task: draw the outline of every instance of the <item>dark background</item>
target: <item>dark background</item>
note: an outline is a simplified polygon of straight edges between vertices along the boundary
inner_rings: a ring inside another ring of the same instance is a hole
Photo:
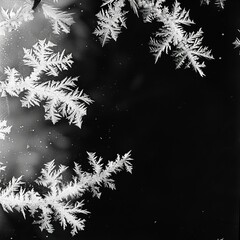
[[[227,0],[225,9],[221,12],[214,4],[200,7],[200,1],[180,1],[185,8],[190,9],[190,16],[196,22],[195,31],[201,26],[204,32],[203,44],[211,49],[215,60],[206,61],[205,77],[201,77],[191,69],[175,70],[173,58],[169,55],[163,55],[156,65],[148,48],[149,36],[158,29],[156,24],[145,24],[130,11],[127,22],[128,29],[124,29],[117,42],[110,42],[102,48],[96,37],[92,33],[96,25],[95,14],[99,11],[100,1],[82,1],[81,6],[77,3],[70,7],[80,13],[76,19],[77,23],[73,25],[71,33],[64,42],[65,47],[74,53],[75,63],[69,75],[80,75],[79,86],[95,101],[88,109],[88,114],[84,119],[81,131],[62,122],[57,126],[72,143],[69,149],[71,160],[80,162],[87,158],[86,151],[95,152],[106,160],[115,158],[117,153],[123,154],[131,150],[134,161],[133,175],[122,172],[115,177],[117,190],[113,191],[104,189],[100,200],[86,196],[86,207],[91,213],[87,218],[85,230],[72,238],[69,229],[62,231],[58,225],[52,235],[40,231],[37,227],[32,225],[32,219],[23,220],[21,216],[9,216],[13,230],[10,235],[3,235],[9,239],[51,239],[104,239],[125,240],[136,239],[221,240],[239,240],[239,92],[240,60],[239,51],[231,44],[239,34],[240,24],[240,1]]]

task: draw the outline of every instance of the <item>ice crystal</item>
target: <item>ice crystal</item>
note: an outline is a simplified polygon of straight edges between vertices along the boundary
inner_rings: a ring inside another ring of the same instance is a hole
[[[64,51],[60,53],[54,53],[52,49],[55,45],[52,42],[44,40],[40,40],[34,45],[32,49],[24,49],[24,54],[23,61],[26,66],[32,67],[32,71],[29,76],[23,77],[16,69],[7,67],[4,71],[7,77],[5,81],[0,82],[0,91],[4,97],[7,94],[17,97],[24,91],[24,96],[22,97],[21,102],[23,107],[39,106],[41,101],[45,102],[44,106],[45,112],[45,119],[51,120],[54,124],[59,121],[61,117],[65,117],[72,123],[81,128],[82,118],[86,113],[86,105],[93,101],[85,94],[77,89],[73,89],[76,85],[77,77],[73,78],[71,77],[65,78],[61,81],[54,81],[54,80],[43,82],[40,81],[42,74],[53,76],[58,76],[59,71],[67,70],[73,63],[71,54],[65,55]]]
[[[2,7],[1,6],[1,11],[0,13],[3,19],[4,20],[0,22],[0,35],[5,35],[6,31],[10,32],[11,31],[17,29],[23,22],[27,22],[28,21],[33,20],[33,13],[31,1],[27,1],[23,4],[24,5],[16,10],[16,11],[12,9],[5,9]]]
[[[126,12],[121,9],[125,6],[124,0],[118,0],[120,1],[116,1],[112,4],[113,1],[108,1],[108,8],[107,10],[103,10],[103,9],[96,15],[99,20],[99,26],[95,29],[94,34],[99,37],[100,41],[101,41],[102,45],[104,45],[111,39],[115,40],[116,41],[120,32],[121,32],[121,28],[124,27],[126,28],[125,21],[125,16]],[[106,4],[106,0],[105,2],[104,6]]]
[[[58,34],[62,31],[66,33],[69,33],[70,31],[70,27],[74,22],[73,17],[72,19],[72,14],[67,12],[62,11],[47,4],[43,4],[42,7],[44,16],[49,19],[52,25],[53,33]]]
[[[174,3],[171,9],[165,5],[165,0],[159,0],[155,1],[151,0],[140,0],[136,1],[129,1],[134,10],[135,13],[142,13],[143,20],[150,23],[154,21],[159,22],[159,30],[152,36],[149,44],[150,46],[150,52],[152,52],[155,58],[156,63],[163,53],[168,53],[174,46],[176,51],[172,54],[175,56],[176,68],[184,66],[186,68],[191,67],[202,76],[205,75],[202,69],[205,67],[205,63],[200,59],[213,59],[211,52],[207,47],[202,46],[202,37],[203,31],[200,29],[197,33],[191,32],[190,33],[185,31],[184,26],[188,26],[194,24],[194,21],[190,19],[188,11],[181,7],[178,1]],[[125,22],[126,18],[125,17],[126,11],[123,10],[125,4],[125,0],[104,0],[101,11],[97,14],[98,20],[98,25],[94,33],[94,34],[98,36],[103,46],[110,39],[118,40],[116,39],[121,31],[121,26],[126,27]]]
[[[7,122],[6,120],[2,120],[1,122],[0,120],[0,140],[4,140],[5,139],[5,135],[10,133],[11,127],[12,126],[7,126]]]
[[[75,173],[69,182],[63,181],[63,175],[69,167],[62,165],[60,165],[57,170],[54,160],[45,164],[45,167],[41,170],[41,174],[35,181],[36,185],[44,187],[46,193],[42,193],[32,188],[27,190],[24,186],[25,182],[22,181],[22,176],[15,178],[14,176],[5,188],[0,188],[0,203],[2,206],[3,210],[7,212],[15,210],[22,213],[23,217],[25,218],[28,212],[34,219],[33,223],[39,225],[41,230],[45,230],[50,233],[54,232],[53,222],[58,221],[64,230],[69,224],[71,228],[71,233],[73,236],[79,231],[84,229],[84,215],[89,213],[84,207],[83,195],[87,192],[92,192],[93,196],[100,197],[100,187],[103,186],[113,189],[115,188],[114,181],[111,176],[125,168],[128,173],[132,173],[132,167],[130,151],[121,157],[118,155],[115,161],[109,161],[104,168],[100,158],[98,159],[94,153],[88,153],[88,158],[93,170],[92,172],[87,172],[82,170],[80,165],[75,163],[74,171]],[[1,165],[0,171],[4,171],[5,167]]]
[[[239,48],[240,46],[240,41],[237,37],[233,43],[234,47],[235,45],[235,48]],[[238,30],[239,31],[240,33],[240,30]]]
[[[5,212],[14,211],[22,212],[24,219],[28,213],[34,218],[34,224],[39,225],[40,229],[52,233],[54,230],[53,222],[58,221],[64,230],[69,224],[71,228],[71,234],[74,235],[84,228],[84,215],[89,213],[84,207],[84,193],[88,191],[92,192],[93,196],[101,197],[101,186],[107,187],[111,189],[116,189],[112,175],[124,169],[131,173],[132,167],[130,151],[121,157],[118,155],[115,161],[109,161],[105,166],[101,158],[97,158],[95,153],[88,153],[88,159],[89,163],[92,167],[92,172],[83,171],[78,163],[75,162],[74,173],[70,181],[63,180],[63,176],[66,171],[69,171],[67,166],[61,165],[57,168],[54,160],[47,163],[41,170],[41,174],[35,181],[36,187],[31,187],[25,188],[28,184],[23,181],[23,176],[16,178],[13,176],[9,182],[0,188],[0,204]],[[93,101],[83,91],[76,88],[78,77],[69,77],[59,80],[59,73],[72,67],[73,61],[71,54],[65,54],[65,50],[58,52],[54,51],[56,44],[46,39],[38,39],[34,45],[30,48],[23,48],[23,62],[26,67],[30,68],[30,73],[26,76],[22,73],[13,67],[6,66],[3,70],[3,78],[0,82],[0,89],[1,97],[11,96],[12,97],[19,97],[23,107],[40,106],[41,102],[45,111],[45,119],[49,119],[55,124],[63,117],[67,118],[69,123],[73,124],[81,128],[83,115],[86,115],[86,106]],[[23,23],[34,19],[34,9],[39,6],[34,4],[32,0],[25,0],[23,5],[17,8],[18,4],[8,8],[2,7],[0,10],[0,35],[7,35],[8,32],[20,28]],[[53,34],[69,33],[71,26],[74,22],[72,14],[55,7],[48,1],[42,0],[40,6],[43,16],[50,22]],[[10,132],[12,126],[7,126],[7,120],[0,119],[0,139],[4,140],[6,135]],[[113,22],[124,26],[124,18],[121,14]],[[6,166],[0,163],[0,172],[4,171]],[[39,185],[44,188],[44,192],[37,191]],[[42,80],[44,75],[51,78],[51,80]],[[52,3],[57,3],[59,0],[52,0]],[[10,3],[6,1],[4,6]],[[113,31],[117,30],[113,26]],[[116,8],[121,7],[116,5]]]
[[[227,0],[216,0],[215,3],[219,9],[224,9],[225,5],[225,1]]]
[[[220,9],[224,9],[226,0],[215,0],[214,2],[216,6]],[[211,2],[211,0],[200,0],[200,5],[209,5]]]

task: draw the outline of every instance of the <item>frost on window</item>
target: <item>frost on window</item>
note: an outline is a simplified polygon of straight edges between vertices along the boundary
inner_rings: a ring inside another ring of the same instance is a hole
[[[72,12],[61,8],[62,1],[54,0],[44,0],[36,2],[31,0],[7,0],[0,3],[0,34],[2,46],[19,49],[16,53],[9,54],[3,49],[6,61],[1,61],[0,73],[1,77],[0,84],[1,107],[0,112],[0,140],[4,142],[0,151],[3,160],[0,164],[0,173],[3,177],[6,169],[7,177],[1,180],[0,195],[0,205],[5,212],[19,212],[24,219],[32,217],[32,222],[43,231],[53,234],[55,226],[54,222],[58,222],[64,230],[68,228],[73,236],[84,229],[86,215],[90,213],[84,206],[85,192],[91,192],[93,196],[100,198],[101,192],[101,187],[115,189],[113,175],[123,170],[132,173],[132,159],[129,152],[121,156],[117,155],[115,161],[103,162],[102,157],[97,157],[96,153],[88,152],[87,162],[91,169],[85,170],[79,163],[75,162],[72,168],[59,163],[56,158],[43,159],[48,151],[48,145],[44,145],[44,138],[31,138],[32,142],[18,139],[16,132],[20,134],[25,130],[32,136],[39,123],[39,119],[25,117],[25,121],[31,122],[31,126],[15,126],[18,118],[8,119],[9,112],[14,111],[8,99],[18,99],[20,107],[27,108],[37,107],[42,109],[45,120],[50,120],[53,125],[63,119],[80,131],[84,117],[87,113],[87,108],[93,101],[87,93],[78,87],[79,76],[68,75],[68,71],[73,67],[74,63],[72,53],[66,53],[65,49],[59,51],[58,42],[54,42],[54,39],[60,39],[60,35],[70,33],[71,26],[75,22]],[[27,154],[19,153],[17,160],[26,162],[30,159],[44,160],[43,166],[40,173],[34,173],[34,163],[32,165],[31,174],[27,175],[27,169],[21,169],[21,175],[15,176],[8,171],[8,161],[5,161],[6,156],[10,152],[3,147],[16,143],[24,145]],[[27,37],[20,35],[26,27],[39,22],[45,21],[46,27],[51,29],[51,35],[45,34],[44,38],[31,38],[32,44],[27,47]],[[57,131],[46,131],[49,147],[52,142],[56,145],[59,141]],[[17,66],[11,65],[9,60],[10,56],[21,57]],[[43,148],[41,157],[33,148]],[[70,143],[58,143],[58,146],[65,146]],[[19,40],[13,42],[17,35]],[[19,42],[23,43],[23,46],[18,46]],[[66,1],[70,4],[74,1]],[[17,139],[11,139],[12,135]],[[27,182],[28,178],[32,183]],[[13,128],[14,135],[11,134]]]
[[[76,161],[69,165],[62,159],[66,158],[66,149],[71,144],[69,139],[62,134],[58,127],[63,121],[74,132],[81,134],[86,116],[94,101],[98,104],[97,94],[93,91],[89,91],[80,87],[81,76],[75,76],[73,69],[82,68],[73,60],[84,59],[77,52],[91,47],[91,42],[86,40],[76,41],[71,46],[74,51],[60,47],[59,42],[65,37],[66,43],[75,29],[80,28],[77,35],[82,36],[84,31],[89,31],[83,23],[76,25],[80,20],[71,9],[82,9],[74,0],[0,0],[0,58],[0,95],[1,99],[0,118],[0,138],[2,145],[0,152],[2,158],[0,162],[0,203],[2,210],[7,213],[16,212],[25,219],[31,218],[33,223],[43,231],[52,234],[56,229],[56,224],[60,225],[61,229],[68,231],[74,236],[84,229],[86,219],[90,212],[85,208],[86,198],[89,194],[100,199],[103,187],[115,189],[114,175],[122,171],[132,173],[132,162],[131,151],[127,150],[125,154],[116,154],[115,160],[106,161],[94,151],[84,150],[88,158],[81,164]],[[169,54],[175,63],[175,68],[193,69],[193,75],[205,76],[207,67],[206,60],[214,60],[214,54],[211,47],[205,39],[205,29],[201,28],[201,22],[195,20],[193,11],[183,4],[187,1],[145,0],[102,0],[87,20],[91,26],[91,41],[107,49],[112,39],[116,45],[121,37],[128,38],[127,34],[128,20],[131,13],[136,22],[140,21],[154,29],[148,37],[148,50],[152,55],[155,63],[161,65],[160,60]],[[211,4],[222,11],[228,3],[224,0],[199,0],[196,5],[201,9]],[[36,128],[41,125],[40,117],[48,126],[39,136],[35,136]],[[39,109],[40,114],[35,117],[27,117],[28,111]],[[15,163],[6,162],[6,155],[17,155]],[[240,44],[239,36],[230,42],[239,50]],[[144,94],[144,101],[158,94],[158,91],[148,94]],[[136,81],[129,88],[138,85],[142,80],[142,76],[137,76]],[[31,168],[24,169],[25,165],[20,168],[20,162],[31,163]],[[17,174],[9,170],[11,164],[19,168]],[[58,153],[53,153],[50,148],[51,143],[58,148]],[[18,113],[19,109],[26,111],[23,120]],[[40,171],[36,171],[36,165],[40,160],[42,164]],[[143,114],[147,115],[149,106],[141,109]],[[14,143],[18,149],[17,154],[12,151]],[[114,69],[106,69],[99,64],[106,72],[111,71],[115,74]],[[25,131],[28,136],[27,141],[23,136]],[[11,104],[10,99],[14,99],[15,105]],[[24,127],[20,121],[27,121]],[[107,94],[113,94],[109,88]],[[14,116],[10,120],[9,113]],[[142,180],[150,180],[143,176]],[[89,6],[91,1],[85,1]],[[32,41],[27,41],[28,36]],[[25,151],[18,150],[22,147]],[[29,26],[31,31],[26,30]],[[89,72],[93,69],[88,68]],[[117,63],[113,62],[111,66]]]

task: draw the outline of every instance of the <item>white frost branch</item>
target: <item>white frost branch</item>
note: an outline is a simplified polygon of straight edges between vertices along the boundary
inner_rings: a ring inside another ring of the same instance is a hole
[[[67,117],[69,124],[73,124],[81,128],[82,119],[86,114],[86,105],[90,104],[92,101],[87,95],[75,88],[78,77],[72,78],[73,77],[65,78],[61,81],[55,81],[53,80],[40,83],[40,75],[45,74],[51,76],[58,76],[60,71],[67,70],[73,63],[71,54],[65,55],[64,51],[60,53],[54,53],[52,49],[55,45],[52,42],[44,40],[39,40],[33,47],[32,49],[24,49],[24,54],[23,61],[25,65],[32,67],[32,71],[29,76],[23,77],[15,68],[5,68],[6,80],[0,83],[0,91],[4,97],[8,93],[9,95],[18,97],[20,93],[24,92],[24,95],[21,100],[23,107],[39,106],[40,102],[44,102],[45,118],[51,120],[54,124],[59,121],[63,117]]]
[[[4,140],[5,139],[5,135],[10,133],[11,129],[11,126],[7,126],[7,121],[5,120],[0,120],[0,140]]]
[[[0,35],[5,35],[7,31],[8,32],[15,30],[19,27],[20,27],[23,22],[27,22],[31,20],[33,20],[34,16],[33,17],[32,2],[29,0],[25,2],[22,7],[18,8],[17,10],[9,9],[5,9],[1,7],[1,9],[0,13],[3,19],[4,20],[0,22]]]
[[[73,18],[71,13],[65,12],[59,9],[47,4],[42,4],[43,13],[46,18],[49,19],[52,25],[53,33],[58,34],[62,31],[66,33],[69,33],[70,31],[70,27],[74,22]]]
[[[240,41],[237,37],[234,42],[233,43],[233,44],[235,48],[239,48],[240,46]],[[240,33],[240,30],[238,30],[239,31]]]
[[[116,1],[112,4],[113,1],[109,1],[107,10],[103,10],[103,9],[96,15],[98,19],[98,25],[94,32],[95,35],[98,36],[103,46],[111,39],[115,40],[116,41],[120,32],[121,32],[121,28],[124,27],[126,28],[125,20],[125,16],[126,12],[122,10],[125,5],[124,0],[118,0],[120,1]]]
[[[17,210],[22,213],[24,218],[28,211],[34,219],[34,224],[38,224],[41,230],[45,230],[50,233],[54,232],[53,221],[58,221],[64,230],[69,224],[71,228],[71,233],[73,236],[79,231],[84,229],[84,220],[82,216],[90,213],[82,207],[84,207],[84,203],[82,199],[84,193],[88,191],[92,192],[94,196],[100,197],[100,186],[104,186],[113,189],[115,188],[114,181],[112,175],[124,169],[128,172],[132,173],[132,167],[130,151],[121,157],[118,155],[116,161],[109,161],[105,168],[101,162],[101,157],[98,161],[94,153],[88,153],[88,159],[93,169],[93,172],[88,172],[82,171],[80,165],[75,163],[74,171],[75,173],[71,180],[67,182],[63,180],[63,175],[66,171],[68,167],[61,164],[57,170],[54,160],[46,164],[44,168],[42,169],[40,177],[35,182],[36,184],[44,187],[46,193],[36,192],[35,188],[27,189],[23,187],[25,183],[22,181],[22,177],[12,179],[5,188],[0,188],[0,204],[6,212]],[[1,165],[0,170],[2,172],[5,168]]]

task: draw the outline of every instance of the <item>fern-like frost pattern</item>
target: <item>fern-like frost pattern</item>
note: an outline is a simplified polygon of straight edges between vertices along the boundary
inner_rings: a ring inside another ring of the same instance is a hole
[[[115,40],[116,41],[120,32],[121,32],[121,28],[124,27],[126,28],[125,20],[125,16],[126,12],[122,10],[125,5],[124,0],[119,0],[121,1],[110,1],[106,2],[106,0],[104,5],[107,4],[108,8],[107,10],[103,10],[103,9],[96,15],[98,19],[98,27],[95,29],[94,34],[99,37],[100,41],[101,41],[102,45],[104,45],[111,39]]]
[[[205,63],[200,59],[213,59],[211,52],[208,48],[202,46],[202,35],[203,33],[201,29],[196,33],[189,33],[184,30],[184,26],[189,26],[195,23],[189,18],[189,11],[182,9],[178,1],[175,2],[171,10],[165,4],[165,0],[142,0],[132,1],[128,0],[135,13],[141,12],[144,22],[150,23],[154,21],[160,22],[160,29],[151,37],[149,45],[150,45],[150,52],[155,56],[155,61],[156,63],[163,53],[168,54],[172,48],[176,48],[172,55],[175,57],[176,64],[176,68],[184,67],[187,68],[191,66],[201,76],[205,75],[202,69],[205,67]],[[125,27],[125,17],[126,11],[123,10],[125,4],[125,0],[103,0],[102,10],[97,14],[98,20],[98,25],[94,33],[98,36],[103,46],[110,39],[116,40],[121,30],[121,24],[118,23],[124,23]],[[122,6],[119,8],[115,8],[112,6]]]
[[[225,8],[225,4],[226,0],[215,0],[214,3],[217,7],[217,8],[221,10]],[[212,2],[214,1],[212,0],[200,0],[200,4],[203,5],[208,5]]]
[[[76,86],[77,77],[73,78],[71,77],[65,78],[61,81],[53,81],[40,82],[41,75],[44,74],[51,76],[58,76],[60,72],[69,68],[73,63],[71,54],[65,55],[64,51],[60,53],[54,53],[52,48],[56,45],[51,42],[45,40],[40,40],[34,45],[32,49],[24,49],[24,54],[23,61],[25,65],[31,67],[32,71],[29,76],[23,77],[15,68],[5,68],[6,80],[0,83],[0,91],[4,97],[7,93],[12,96],[18,97],[20,93],[24,92],[24,96],[22,97],[21,102],[23,107],[39,106],[40,102],[44,102],[45,115],[45,119],[50,120],[55,124],[57,122],[63,117],[67,118],[70,124],[73,124],[81,128],[83,115],[86,115],[86,105],[90,104],[92,101],[87,95],[75,88]]]
[[[98,158],[95,153],[87,153],[89,163],[92,168],[92,172],[87,172],[83,171],[78,163],[74,163],[74,173],[70,181],[65,181],[63,178],[64,173],[69,170],[67,166],[61,165],[57,168],[54,160],[47,163],[41,171],[41,175],[35,181],[36,186],[43,188],[44,192],[36,191],[36,188],[30,187],[26,188],[27,183],[23,182],[23,175],[17,178],[13,177],[7,184],[2,184],[6,187],[0,187],[0,204],[5,212],[16,211],[21,212],[25,219],[28,213],[34,218],[34,224],[38,225],[41,230],[45,230],[51,234],[54,230],[53,222],[58,221],[64,230],[70,224],[72,236],[84,229],[85,219],[84,221],[83,216],[90,213],[84,207],[83,196],[85,192],[90,191],[95,196],[100,197],[101,193],[100,187],[103,186],[111,189],[115,189],[115,184],[112,175],[122,170],[132,173],[132,166],[130,152],[122,156],[118,155],[115,161],[110,161],[104,166],[102,158]],[[60,81],[53,80],[52,78],[59,77],[60,72],[67,70],[73,65],[72,54],[65,54],[65,51],[59,52],[54,52],[55,44],[50,41],[44,40],[39,40],[29,49],[23,47],[23,62],[25,66],[30,68],[30,74],[24,77],[19,71],[14,68],[6,67],[4,70],[5,79],[0,82],[0,89],[1,97],[5,97],[9,95],[13,97],[21,97],[21,102],[23,107],[40,106],[41,102],[45,110],[45,119],[49,119],[55,124],[63,117],[67,118],[69,123],[75,125],[80,128],[82,124],[82,119],[86,112],[86,106],[93,102],[89,97],[76,87],[78,79],[78,77],[66,77]],[[99,16],[100,19],[105,21],[106,26],[103,24],[98,33],[102,38],[103,44],[112,38],[116,40],[121,27],[126,27],[125,22],[125,16],[126,12],[122,12],[124,5],[124,1],[117,1],[119,2],[110,1],[105,4],[112,4],[107,12],[103,12]],[[9,9],[1,8],[0,12],[2,20],[0,23],[0,35],[4,35],[8,32],[20,28],[23,22],[27,22],[34,19],[34,13],[31,0],[26,0],[23,5],[17,9]],[[47,1],[41,0],[41,10],[46,19],[51,23],[52,30],[54,34],[69,33],[71,26],[74,22],[72,14],[54,7]],[[6,134],[10,134],[11,126],[7,126],[7,120],[0,120],[0,139],[5,139]],[[137,12],[137,0],[128,1],[136,14]],[[4,171],[6,167],[0,162],[0,172]],[[43,74],[52,80],[42,81]],[[102,30],[108,25],[108,31]],[[56,4],[58,0],[51,1]]]
[[[95,153],[88,153],[88,160],[93,170],[92,172],[86,172],[82,170],[80,165],[75,162],[74,173],[70,182],[63,181],[63,174],[67,171],[68,167],[63,165],[60,165],[57,170],[54,160],[45,164],[45,166],[41,171],[41,175],[35,180],[35,184],[44,188],[46,193],[37,192],[34,188],[30,189],[26,189],[23,187],[25,183],[22,180],[22,176],[18,178],[12,178],[12,179],[5,188],[0,188],[0,202],[5,212],[13,211],[15,210],[22,213],[25,218],[28,211],[34,219],[35,217],[34,224],[38,224],[41,230],[45,230],[50,233],[54,232],[53,221],[58,221],[64,230],[69,224],[71,228],[71,233],[73,236],[81,230],[83,230],[85,221],[83,216],[89,213],[84,207],[84,202],[81,200],[85,192],[91,191],[94,196],[100,197],[100,186],[104,186],[113,189],[115,188],[114,180],[112,179],[112,175],[124,169],[131,174],[132,170],[130,151],[121,157],[118,155],[115,161],[109,161],[105,167],[103,166],[102,159],[97,157]],[[0,171],[5,171],[5,166],[0,165]]]

